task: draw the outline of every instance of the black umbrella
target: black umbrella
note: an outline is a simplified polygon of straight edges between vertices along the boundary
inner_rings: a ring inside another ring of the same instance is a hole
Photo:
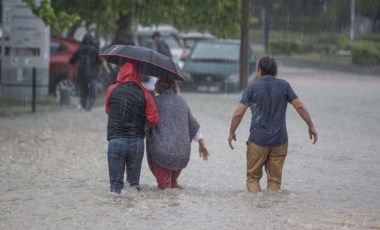
[[[184,80],[182,73],[179,67],[172,59],[153,50],[148,48],[135,46],[125,45],[113,45],[103,51],[100,55],[104,58],[109,62],[120,66],[129,60],[133,60],[137,62],[138,70],[139,68],[140,73],[149,75],[154,76],[159,78],[168,77],[172,78],[175,80],[185,81]]]

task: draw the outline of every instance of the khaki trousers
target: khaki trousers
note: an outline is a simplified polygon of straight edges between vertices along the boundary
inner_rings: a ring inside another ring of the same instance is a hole
[[[268,147],[260,146],[248,141],[247,144],[247,188],[249,192],[257,193],[256,192],[261,192],[260,181],[263,175],[262,167],[265,166],[265,170],[267,175],[267,186],[268,190],[276,191],[280,190],[281,186],[282,172],[284,163],[287,153],[288,145],[287,143],[279,146],[272,147]]]

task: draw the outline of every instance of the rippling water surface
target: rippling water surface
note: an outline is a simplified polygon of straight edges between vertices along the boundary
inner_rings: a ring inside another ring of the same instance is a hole
[[[288,68],[280,68],[281,77],[289,81],[312,115],[320,136],[319,142],[314,146],[309,142],[306,125],[290,107],[288,113],[289,151],[284,170],[282,191],[278,193],[265,191],[255,195],[245,192],[245,147],[244,142],[248,135],[250,113],[247,113],[237,133],[238,140],[235,144],[235,150],[228,150],[227,139],[230,120],[241,94],[183,94],[201,125],[210,154],[209,162],[202,161],[197,154],[197,145],[193,144],[193,154],[188,167],[183,170],[179,181],[183,188],[159,192],[144,158],[141,181],[143,191],[139,193],[126,188],[120,196],[108,194],[108,177],[106,153],[106,116],[100,107],[88,113],[68,109],[31,115],[27,114],[12,118],[0,118],[0,229],[380,229],[380,144],[379,140],[380,132],[380,78],[365,76],[357,76],[333,72]],[[266,187],[265,174],[261,186]]]

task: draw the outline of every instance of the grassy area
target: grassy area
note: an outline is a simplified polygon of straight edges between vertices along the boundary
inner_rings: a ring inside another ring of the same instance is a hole
[[[32,106],[31,102],[27,102],[14,100],[0,100],[0,117],[8,117],[26,113],[32,113]],[[77,108],[78,102],[78,97],[71,97],[71,101],[70,105],[62,106],[57,98],[49,97],[43,102],[36,103],[36,112],[47,111],[51,111],[58,110],[64,107],[70,107],[73,109]],[[98,92],[97,98],[95,102],[94,107],[104,106],[104,102],[105,92]]]
[[[292,58],[306,60],[322,62],[332,62],[346,64],[350,64],[351,62],[351,55],[347,56],[340,56],[332,54],[327,54],[315,53],[312,53],[308,54],[295,54],[291,55]]]
[[[32,103],[27,101],[9,100],[0,100],[0,117],[5,117],[19,115],[17,114],[32,112]],[[52,110],[60,108],[60,104],[59,103],[55,98],[50,98],[50,97],[45,100],[45,101],[36,103],[36,109],[37,111],[41,111]]]
[[[313,34],[301,33],[285,31],[270,31],[269,38],[270,36],[270,40],[276,40],[280,39],[287,40],[299,40],[316,42],[320,43],[324,43],[335,44],[344,39],[349,39],[349,34],[337,33],[328,33],[322,34],[324,33]],[[263,34],[262,30],[250,30],[250,41],[253,43],[263,43]]]
[[[378,42],[380,39],[380,34],[378,33],[367,34],[362,36],[357,36],[355,40],[354,47],[352,48],[348,33],[327,33],[321,34],[297,33],[286,31],[270,31],[269,49],[269,53],[261,51],[256,51],[255,54],[258,57],[266,55],[278,55],[290,57],[296,59],[306,60],[318,62],[326,62],[344,64],[351,64],[351,63],[369,66],[379,63],[380,57],[380,46]],[[262,30],[250,30],[250,39],[252,43],[263,44],[262,34]]]
[[[32,102],[30,101],[7,100],[6,100],[0,100],[0,117],[11,116],[17,115],[19,114],[32,112]],[[45,101],[41,102],[36,102],[36,112],[40,111],[55,110],[59,109],[61,107],[58,100],[56,98],[52,97],[48,97]]]

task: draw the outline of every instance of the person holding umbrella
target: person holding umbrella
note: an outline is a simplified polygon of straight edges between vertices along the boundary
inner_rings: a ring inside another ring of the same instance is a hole
[[[108,149],[109,169],[111,185],[111,192],[119,193],[123,185],[123,177],[125,161],[127,163],[127,179],[131,186],[138,186],[138,180],[141,167],[141,163],[143,151],[144,123],[144,108],[146,108],[145,113],[145,119],[147,119],[151,129],[155,127],[158,121],[157,113],[152,94],[141,85],[140,74],[152,75],[159,78],[163,78],[173,80],[184,80],[182,73],[179,67],[171,58],[161,54],[149,48],[126,45],[113,45],[103,51],[100,55],[109,62],[121,66],[118,76],[116,80],[116,84],[110,86],[107,92],[105,106],[109,115],[108,124],[108,135],[109,145]],[[187,141],[186,150],[190,150],[190,141],[194,136],[199,128],[198,123],[193,119],[191,131],[184,129],[187,134]],[[128,172],[128,159],[133,153],[125,153],[122,151],[129,151],[129,148],[138,149],[138,158],[133,160],[132,167],[136,167],[130,175]],[[138,148],[133,144],[129,147],[130,140],[119,140],[126,137],[130,139],[138,138]],[[202,148],[203,157],[208,155],[203,141],[200,141]],[[187,106],[181,98],[183,110],[189,111]],[[170,133],[171,136],[176,133]],[[180,109],[176,107],[172,109]]]
[[[120,68],[115,84],[108,87],[105,102],[105,110],[108,115],[107,135],[108,145],[108,160],[110,184],[110,192],[120,194],[121,190],[124,186],[124,172],[126,166],[127,174],[127,181],[131,187],[133,187],[140,191],[140,187],[139,183],[142,161],[144,153],[144,143],[146,120],[151,128],[155,127],[158,121],[158,117],[155,104],[151,93],[141,85],[140,75],[135,61],[126,61]]]
[[[208,152],[200,130],[200,125],[193,116],[185,100],[178,95],[178,87],[174,80],[170,78],[160,78],[155,85],[155,90],[159,95],[154,97],[160,119],[156,127],[152,128],[147,135],[147,157],[150,168],[155,176],[158,184],[159,189],[179,188],[177,180],[180,174],[182,169],[186,167],[190,159],[191,145],[192,140],[197,141],[199,145],[199,154],[204,160],[208,160]]]

